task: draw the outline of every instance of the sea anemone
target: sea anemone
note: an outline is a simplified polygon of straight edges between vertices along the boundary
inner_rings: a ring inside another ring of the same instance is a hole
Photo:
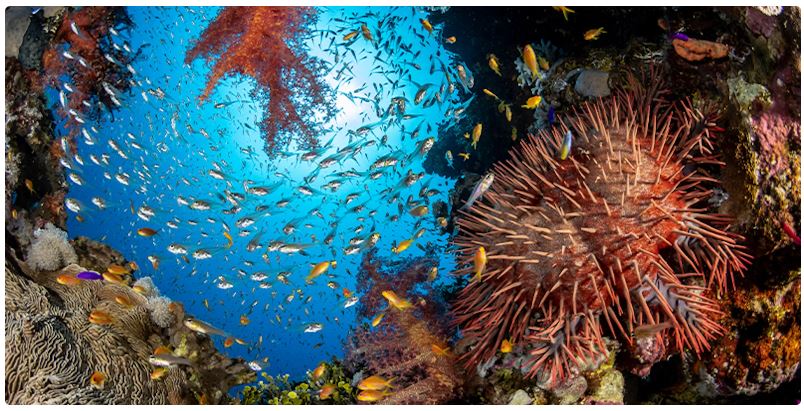
[[[714,128],[713,118],[693,109],[688,101],[669,103],[660,77],[652,71],[646,76],[628,75],[626,87],[610,98],[588,102],[552,130],[532,135],[511,153],[511,158],[493,166],[495,181],[482,200],[458,218],[459,232],[455,238],[460,262],[458,276],[474,272],[473,257],[481,245],[489,258],[481,279],[471,281],[459,294],[452,310],[470,348],[460,358],[472,367],[492,359],[506,338],[528,354],[522,367],[529,379],[538,376],[542,385],[553,386],[603,360],[607,354],[601,322],[632,351],[640,340],[655,337],[658,347],[670,346],[680,352],[689,347],[697,354],[709,349],[709,342],[724,331],[716,320],[722,315],[715,301],[703,295],[708,288],[723,290],[734,286],[734,273],[743,273],[750,258],[739,243],[741,236],[728,231],[731,218],[710,211],[706,203],[718,181],[705,170],[721,164],[715,157],[710,139]],[[569,130],[573,137],[571,155],[564,161],[557,154]]]
[[[67,237],[67,233],[50,223],[46,223],[46,227],[34,230],[34,238],[31,245],[26,262],[29,266],[35,270],[55,270],[70,264],[77,262],[77,256]]]

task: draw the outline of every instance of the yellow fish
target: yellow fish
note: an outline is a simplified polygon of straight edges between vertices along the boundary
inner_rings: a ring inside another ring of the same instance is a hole
[[[574,13],[574,10],[571,9],[565,6],[552,6],[554,10],[561,11],[565,19],[565,21],[568,21],[568,13]]]
[[[448,222],[446,218],[444,217],[438,217],[437,221],[440,226],[442,227],[446,227],[448,224]]]
[[[56,280],[59,284],[70,286],[73,286],[78,284],[82,281],[74,276],[66,274],[62,274],[57,277]]]
[[[385,312],[382,312],[373,319],[371,323],[372,327],[376,327],[382,320],[384,316]]]
[[[517,129],[516,127],[512,127],[512,136],[511,136],[513,141],[516,141],[517,139]]]
[[[153,380],[158,380],[164,376],[168,371],[170,369],[163,367],[159,367],[154,369],[150,375],[150,379]]]
[[[323,400],[327,399],[335,392],[336,388],[335,384],[330,383],[323,385],[319,393],[319,399]]]
[[[317,277],[321,275],[329,269],[332,262],[326,261],[317,264],[313,267],[308,275],[305,279],[308,282]]]
[[[432,33],[433,29],[433,27],[430,22],[426,19],[420,19],[420,21],[422,25],[428,32],[428,33]]]
[[[312,376],[314,380],[319,380],[323,375],[326,370],[326,363],[322,362],[313,370],[312,375]]]
[[[541,69],[545,71],[548,71],[550,67],[548,60],[541,56],[537,56],[537,60]]]
[[[102,325],[110,324],[113,320],[110,315],[103,311],[97,310],[93,310],[89,316],[89,322],[93,324]]]
[[[387,394],[387,392],[374,390],[367,390],[365,391],[361,391],[357,396],[357,400],[365,402],[375,402],[380,400],[384,398]]]
[[[405,240],[401,242],[395,247],[392,248],[392,252],[396,254],[400,254],[411,246],[414,240],[415,239],[411,238]]]
[[[409,213],[413,216],[420,217],[425,215],[429,212],[429,208],[425,205],[421,205],[411,209]]]
[[[513,348],[513,344],[510,340],[506,339],[504,339],[501,344],[500,351],[502,353],[509,353],[511,352]]]
[[[464,161],[468,160],[470,158],[470,154],[468,153],[463,152],[461,153],[457,154],[464,159]]]
[[[106,377],[103,373],[99,371],[94,371],[90,378],[90,383],[94,388],[99,389],[103,389],[105,383]]]
[[[428,277],[428,281],[434,281],[437,277],[438,271],[438,267],[432,267],[429,273]]]
[[[365,391],[370,391],[372,390],[376,391],[383,390],[387,388],[392,388],[391,383],[395,378],[392,378],[387,380],[377,374],[372,376],[368,377],[359,382],[358,389]]]
[[[486,57],[488,57],[488,64],[492,71],[494,71],[497,75],[501,77],[501,74],[499,66],[499,62],[495,54],[490,54]]]
[[[114,297],[115,302],[120,305],[127,308],[133,306],[133,304],[131,300],[126,296],[121,294]]]
[[[484,88],[482,91],[487,95],[494,98],[495,100],[499,100],[499,97],[495,94],[489,90]]]
[[[112,274],[121,275],[129,274],[130,270],[127,268],[123,266],[115,264],[111,264],[107,269],[107,273],[108,272]]]
[[[233,244],[233,239],[229,233],[224,231],[223,234],[226,239],[227,239],[228,243],[226,247],[226,248],[230,248]]]
[[[570,130],[568,130],[564,138],[560,151],[560,160],[566,160],[570,152],[572,145],[572,134]]]
[[[34,194],[35,192],[34,188],[33,183],[30,179],[25,179],[24,181],[25,185],[31,194]]]
[[[521,106],[522,108],[531,109],[535,109],[541,103],[542,97],[540,96],[531,96],[526,102],[526,104]]]
[[[481,136],[482,132],[482,123],[477,123],[473,129],[472,132],[472,142],[471,144],[474,149],[476,149],[477,142],[478,142]]]
[[[591,29],[585,32],[583,36],[585,40],[589,41],[598,39],[600,35],[606,33],[606,32],[603,27],[600,27],[596,29]]]
[[[351,40],[359,34],[359,30],[355,30],[343,36],[342,40],[344,41],[348,41]]]
[[[234,341],[233,337],[228,337],[224,342],[224,347],[227,348],[231,347],[234,343]]]
[[[407,300],[400,297],[390,290],[382,291],[382,296],[388,300],[390,305],[400,310],[403,310],[412,307],[412,304]]]
[[[249,324],[250,322],[249,318],[245,315],[241,315],[240,320],[240,324],[243,326],[245,326]]]
[[[505,105],[504,112],[505,112],[505,116],[508,122],[511,122],[512,118],[512,112],[510,108],[510,105]]]
[[[373,38],[371,33],[367,25],[366,24],[362,24],[361,26],[361,30],[364,38],[372,42],[373,42]]]
[[[104,281],[115,284],[122,285],[128,285],[127,283],[120,275],[108,272],[105,272],[102,274]]]
[[[448,44],[452,44],[456,43],[457,40],[455,36],[451,36],[447,38],[446,37],[445,42]]]
[[[533,49],[530,44],[524,46],[522,53],[523,60],[530,71],[532,75],[532,79],[538,75],[539,71],[535,53]]]
[[[474,259],[475,276],[476,276],[478,283],[481,279],[481,275],[486,265],[487,258],[484,246],[480,246],[476,252]]]
[[[157,234],[156,230],[146,227],[144,227],[137,230],[137,234],[143,237],[150,237],[156,234]]]

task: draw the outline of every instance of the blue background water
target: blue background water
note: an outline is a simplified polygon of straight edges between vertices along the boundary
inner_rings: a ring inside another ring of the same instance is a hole
[[[392,255],[391,246],[414,235],[417,218],[409,215],[407,206],[396,223],[389,216],[399,214],[399,202],[391,204],[380,193],[398,184],[407,172],[422,173],[421,158],[379,179],[351,178],[335,193],[322,189],[328,174],[351,169],[365,172],[378,157],[401,149],[406,155],[416,150],[417,142],[436,134],[438,124],[451,120],[448,111],[464,104],[454,94],[445,102],[425,109],[412,103],[418,84],[434,83],[428,97],[446,80],[440,69],[430,74],[431,63],[452,68],[456,64],[437,32],[429,36],[419,21],[427,12],[411,8],[320,8],[317,28],[326,32],[314,34],[306,43],[310,53],[328,62],[332,68],[325,80],[339,91],[336,103],[339,113],[320,142],[331,142],[325,156],[361,138],[377,140],[387,133],[389,146],[374,145],[356,157],[321,171],[312,186],[325,193],[308,198],[295,190],[318,164],[299,160],[297,156],[270,159],[262,150],[263,145],[257,125],[262,118],[262,103],[249,97],[254,81],[237,75],[219,82],[208,102],[199,105],[198,98],[204,88],[210,68],[201,60],[185,65],[184,54],[218,12],[218,8],[127,8],[135,26],[113,37],[118,45],[128,43],[133,51],[144,49],[133,65],[139,85],[119,98],[123,106],[112,115],[106,113],[99,122],[83,124],[94,144],[88,144],[82,131],[76,140],[83,165],[73,160],[73,172],[84,180],[82,186],[71,182],[69,197],[81,202],[83,222],[78,222],[71,211],[67,229],[71,237],[82,235],[107,242],[141,267],[136,276],[150,276],[164,296],[183,302],[188,313],[249,342],[249,346],[234,345],[224,349],[222,337],[213,337],[221,351],[250,360],[270,359],[263,370],[272,375],[288,373],[295,379],[322,361],[343,354],[343,343],[355,319],[356,307],[344,308],[343,287],[353,290],[362,253],[346,256],[343,251],[357,226],[364,225],[363,236],[376,229],[381,236],[377,246],[381,257],[408,257],[424,254],[414,244],[401,256]],[[393,47],[381,53],[360,36],[351,46],[329,47],[331,38],[338,45],[344,35],[367,23],[377,37],[391,34],[377,32],[377,21],[391,14],[402,18],[394,32],[411,45],[410,51]],[[348,132],[379,120],[374,104],[346,96],[352,93],[370,99],[380,96],[378,107],[385,109],[393,96],[406,96],[408,113],[422,116],[376,128],[362,138]],[[231,206],[217,197],[226,189],[244,194],[243,180],[253,180],[252,186],[282,186],[264,198],[248,195],[240,213],[226,216],[220,211]],[[442,248],[439,281],[448,281],[454,262],[446,251],[447,243],[430,212],[420,226],[428,230],[415,244],[436,244]],[[411,194],[416,199],[423,183],[442,192],[429,201],[446,200],[454,181],[428,175],[399,195],[403,204]],[[272,240],[314,244],[305,256],[266,251],[266,245]],[[334,259],[338,265],[309,285],[303,281],[313,264]],[[206,200],[213,205],[209,211],[193,210],[177,203],[177,197]],[[234,221],[249,214],[257,220],[248,236],[240,237]],[[166,249],[171,242],[187,247],[189,264]],[[249,277],[257,271],[267,274],[272,287],[265,290]],[[146,222],[130,211],[147,204],[156,214]],[[195,261],[190,254],[201,247],[213,253],[213,258]],[[286,237],[281,228],[293,219],[299,219],[296,232]],[[262,247],[250,253],[245,247],[259,231]],[[305,323],[320,322],[324,329],[317,333],[303,333]],[[150,227],[159,232],[149,239],[136,235],[137,228]],[[223,221],[231,228],[234,245],[226,250]],[[222,167],[226,182],[210,177],[214,162]],[[337,220],[337,236],[330,247],[322,243]],[[103,211],[91,203],[91,197],[103,197],[108,207]],[[91,153],[98,157],[109,155],[109,165],[90,162]],[[271,216],[255,215],[254,207],[267,204]],[[360,196],[346,207],[343,203],[346,194],[359,191]],[[277,273],[290,270],[289,285],[276,280]],[[160,100],[145,91],[159,87],[167,96]],[[114,177],[118,172],[130,175],[128,186],[120,183]],[[364,203],[367,209],[360,214],[348,213],[348,208]],[[146,257],[155,255],[162,261],[156,271]],[[55,115],[59,102],[57,90],[50,90]],[[108,144],[114,140],[128,158],[122,158]],[[224,290],[217,286],[221,276],[234,286]],[[274,206],[279,199],[291,199],[286,209]],[[242,327],[239,316],[247,315],[251,324]],[[240,101],[219,109],[214,103]],[[325,219],[309,214],[318,207]],[[174,230],[165,224],[173,219],[178,225]],[[421,135],[414,139],[410,134],[418,127]],[[327,281],[335,281],[339,286],[331,290]],[[66,134],[63,118],[58,133]],[[275,176],[275,172],[285,173],[290,179]]]

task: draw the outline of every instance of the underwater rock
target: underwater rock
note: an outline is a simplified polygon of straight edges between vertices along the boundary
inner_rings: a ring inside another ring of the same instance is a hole
[[[625,381],[621,372],[614,368],[610,368],[596,374],[594,379],[590,379],[587,393],[583,398],[582,403],[587,404],[624,404],[624,398]]]
[[[530,405],[534,400],[529,396],[527,392],[521,389],[517,389],[519,390],[515,391],[511,399],[508,403],[508,405]]]
[[[5,57],[17,57],[19,53],[19,48],[23,41],[23,37],[29,25],[31,13],[29,7],[24,7],[12,6],[5,9]]]
[[[578,376],[566,381],[561,385],[550,391],[555,398],[552,403],[563,405],[576,404],[586,391],[588,386],[587,380],[582,376]]]
[[[48,36],[45,31],[45,19],[42,12],[30,16],[30,22],[24,35],[23,40],[19,48],[18,57],[24,69],[29,70],[38,70],[43,67],[42,60],[42,56],[47,46],[48,40]]]
[[[674,39],[672,44],[677,54],[686,60],[692,62],[700,61],[706,59],[719,59],[727,56],[729,51],[729,46],[723,44],[710,41],[689,38],[688,40]]]
[[[611,90],[608,85],[609,73],[603,71],[588,69],[586,69],[581,71],[576,80],[574,88],[577,93],[586,97],[605,97],[611,95]]]

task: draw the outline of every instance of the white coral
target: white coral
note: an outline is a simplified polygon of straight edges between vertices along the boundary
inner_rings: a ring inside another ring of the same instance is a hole
[[[158,289],[155,285],[151,277],[147,276],[146,277],[142,277],[138,279],[133,283],[132,287],[138,286],[144,289],[146,297],[157,296],[161,295]]]
[[[169,298],[160,296],[158,297],[152,297],[147,299],[146,306],[150,314],[150,316],[153,322],[160,327],[165,328],[170,327],[174,320],[173,314],[169,308],[171,301]]]
[[[34,239],[31,245],[26,262],[32,268],[36,270],[55,270],[70,264],[77,262],[77,256],[73,248],[68,241],[67,237],[67,233],[50,223],[47,223],[46,227],[34,231]]]

